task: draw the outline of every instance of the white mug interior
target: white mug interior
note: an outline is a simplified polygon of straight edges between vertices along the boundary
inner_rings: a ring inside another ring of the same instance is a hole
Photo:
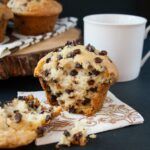
[[[94,24],[107,25],[131,25],[146,24],[147,20],[146,18],[132,15],[118,14],[97,14],[95,15],[91,15],[84,17],[84,21],[87,22]]]

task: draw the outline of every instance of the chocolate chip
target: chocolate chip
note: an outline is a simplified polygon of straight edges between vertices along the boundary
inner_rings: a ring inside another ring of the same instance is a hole
[[[95,63],[101,63],[102,61],[102,59],[98,57],[95,58]]]
[[[22,119],[22,113],[21,115],[18,111],[17,114],[16,112],[14,118],[16,122],[16,123],[20,123]]]
[[[92,72],[92,74],[96,76],[100,74],[100,71],[99,71],[95,69],[93,69]]]
[[[46,61],[46,63],[49,63],[51,60],[51,58],[47,58]]]
[[[60,102],[61,105],[64,105],[65,102],[62,100]]]
[[[69,98],[74,99],[76,97],[74,96],[69,96]]]
[[[67,137],[71,136],[70,135],[70,132],[66,130],[65,130],[63,134]]]
[[[19,96],[18,99],[21,100],[26,100],[26,97],[24,96]]]
[[[92,80],[89,80],[87,81],[89,85],[93,85],[95,82],[95,81],[91,79]]]
[[[82,43],[81,40],[76,40],[76,44],[79,45],[83,44]]]
[[[81,53],[80,49],[78,49],[74,50],[74,51],[67,54],[67,58],[72,58]]]
[[[94,52],[95,51],[95,47],[89,44],[86,46],[86,49],[91,52]]]
[[[93,75],[91,74],[93,73],[89,72],[89,76]]]
[[[75,106],[70,106],[69,109],[69,113],[75,113],[76,111],[77,110],[73,107]]]
[[[55,96],[59,97],[63,94],[60,92],[59,92],[55,94],[57,95]]]
[[[75,68],[80,69],[84,68],[82,66],[82,64],[78,63],[77,63],[75,64]]]
[[[69,94],[73,92],[75,90],[70,89],[66,89],[65,92]]]
[[[73,58],[75,56],[73,52],[71,52],[67,54],[67,58]]]
[[[88,69],[93,69],[93,67],[90,63],[88,65]]]
[[[90,103],[91,101],[91,99],[87,98],[86,97],[82,103],[84,105],[86,105]]]
[[[73,139],[78,142],[80,142],[81,137],[83,136],[82,132],[79,132],[73,135]]]
[[[57,83],[59,82],[55,79],[51,79],[51,82]]]
[[[64,45],[67,46],[72,45],[72,42],[70,41],[66,41],[68,42]]]
[[[67,46],[75,46],[79,44],[79,41],[66,41],[68,42],[64,45]]]
[[[57,96],[53,95],[51,95],[51,99],[52,101],[56,101],[57,100]]]
[[[46,122],[48,122],[52,119],[50,115],[47,115],[45,119]]]
[[[49,75],[49,71],[47,70],[45,70],[45,76],[47,77]]]
[[[40,114],[42,114],[46,111],[42,110],[41,109]]]
[[[89,91],[93,92],[97,92],[97,87],[92,88],[94,87],[90,88]]]
[[[25,8],[27,5],[27,3],[22,4]]]
[[[103,55],[101,56],[107,55],[107,51],[103,50],[100,52],[99,51],[99,55]]]
[[[73,82],[74,84],[78,84],[78,82],[74,80]]]
[[[42,137],[44,135],[45,129],[45,128],[41,126],[42,127],[38,127],[36,131],[38,136],[38,137]]]
[[[47,84],[46,89],[49,93],[51,93],[51,89]]]
[[[19,112],[19,110],[15,110],[12,112],[17,113]]]
[[[60,60],[64,58],[60,55],[58,55],[57,59],[58,57],[58,60]]]
[[[74,46],[78,45],[78,42],[77,41],[73,41],[72,44]]]
[[[74,55],[76,55],[81,54],[81,50],[80,49],[76,49],[73,51]]]
[[[71,71],[70,74],[72,76],[76,76],[78,73],[75,69]]]

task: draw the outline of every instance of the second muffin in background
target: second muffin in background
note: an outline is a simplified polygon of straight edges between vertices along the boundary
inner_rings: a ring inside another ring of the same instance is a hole
[[[78,45],[74,42],[68,42],[66,46],[62,49],[58,49],[57,51],[53,51],[40,60],[34,72],[35,76],[39,78],[43,88],[46,92],[48,101],[53,105],[60,105],[63,109],[68,111],[72,113],[78,113],[87,115],[91,115],[99,111],[102,106],[106,96],[107,92],[111,85],[116,81],[118,77],[118,73],[116,68],[107,55],[107,51],[100,51],[96,50],[93,46],[89,45],[88,46]]]
[[[62,11],[62,6],[55,0],[14,0],[10,0],[7,5],[13,12],[15,16],[14,19],[15,27],[18,32],[25,35],[37,35],[52,31],[59,15]]]
[[[0,43],[3,42],[4,38],[5,38],[5,34],[7,26],[9,20],[13,18],[13,14],[9,8],[5,5],[1,3],[0,4]]]

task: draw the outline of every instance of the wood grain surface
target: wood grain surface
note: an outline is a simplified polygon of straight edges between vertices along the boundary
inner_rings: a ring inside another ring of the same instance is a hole
[[[78,29],[73,28],[69,30],[62,34],[47,40],[41,42],[37,44],[21,50],[14,53],[1,59],[0,60],[0,79],[7,79],[11,77],[22,76],[27,76],[32,75],[35,67],[40,58],[41,58],[47,54],[49,52],[54,49],[61,47],[63,47],[68,40],[72,41],[75,40],[79,40],[81,37],[81,33],[79,29]]]

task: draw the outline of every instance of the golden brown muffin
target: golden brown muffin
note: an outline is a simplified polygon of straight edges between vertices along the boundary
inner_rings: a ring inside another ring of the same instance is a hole
[[[74,43],[69,42],[62,50],[54,51],[50,52],[50,53],[40,60],[35,70],[34,75],[39,78],[42,86],[46,93],[48,101],[53,105],[60,105],[63,109],[68,111],[72,113],[78,113],[87,115],[91,115],[98,111],[101,108],[107,93],[107,92],[111,85],[113,83],[117,80],[118,76],[117,70],[115,66],[109,58],[106,51],[100,51],[96,50],[93,46],[89,45],[87,46],[77,45]]]
[[[14,20],[15,26],[18,32],[22,34],[29,35],[35,35],[42,34],[47,32],[51,32],[53,29],[57,19],[62,10],[62,6],[55,0],[14,0],[10,0],[8,3],[8,7],[12,9],[12,10],[15,15]]]
[[[9,8],[3,4],[0,3],[0,42],[2,42],[4,40],[5,34],[6,29],[7,25],[9,19],[13,18],[13,14]]]
[[[15,148],[20,146],[27,145],[34,141],[38,136],[43,136],[47,131],[48,127],[50,123],[53,118],[60,114],[61,110],[60,107],[55,107],[55,108],[40,102],[37,98],[34,98],[31,94],[30,96],[24,97],[19,97],[19,99],[15,99],[12,101],[4,105],[4,107],[0,107],[0,149],[5,148]]]
[[[6,4],[7,4],[8,0],[1,0],[1,3]]]

